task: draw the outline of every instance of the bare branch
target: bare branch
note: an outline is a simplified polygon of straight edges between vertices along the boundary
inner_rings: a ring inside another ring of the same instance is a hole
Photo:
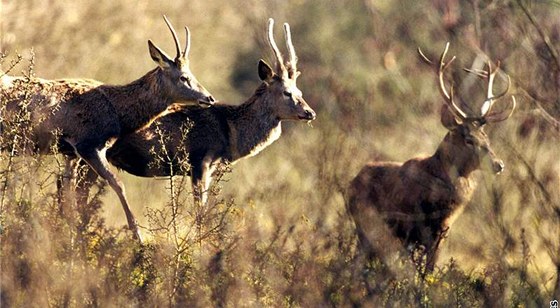
[[[551,42],[550,37],[546,34],[542,28],[538,23],[536,18],[529,10],[525,5],[522,0],[517,0],[518,5],[519,5],[531,23],[535,28],[539,34],[539,35],[545,44],[550,54],[553,58],[556,66],[556,71],[560,73],[560,58],[556,50]]]

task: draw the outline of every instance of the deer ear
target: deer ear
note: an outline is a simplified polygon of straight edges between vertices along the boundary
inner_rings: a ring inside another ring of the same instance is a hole
[[[457,127],[460,123],[455,115],[453,114],[448,105],[444,104],[441,109],[440,114],[441,112],[441,122],[443,126],[450,130],[451,130]]]
[[[258,64],[258,70],[259,78],[263,81],[267,81],[271,80],[274,75],[274,73],[272,69],[265,61],[261,59]]]
[[[149,49],[150,55],[154,62],[156,62],[160,67],[164,68],[168,68],[175,62],[172,60],[150,40],[148,40]]]

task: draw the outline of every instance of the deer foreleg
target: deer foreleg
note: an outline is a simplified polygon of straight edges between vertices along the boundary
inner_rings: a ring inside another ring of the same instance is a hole
[[[429,248],[427,252],[426,259],[426,269],[430,272],[434,271],[435,266],[439,253],[439,247],[440,245],[447,236],[448,231],[450,227],[446,227],[441,230],[442,231],[437,232],[436,237],[433,243]]]
[[[193,193],[195,204],[206,204],[208,200],[208,191],[212,180],[212,176],[214,169],[213,163],[213,159],[211,155],[206,155],[201,162],[197,164],[192,166],[191,177],[193,189]]]

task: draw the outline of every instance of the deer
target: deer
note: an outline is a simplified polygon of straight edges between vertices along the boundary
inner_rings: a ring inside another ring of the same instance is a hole
[[[512,95],[509,107],[500,112],[492,112],[493,105],[508,93],[511,81],[507,75],[507,88],[501,93],[493,95],[493,84],[498,72],[499,64],[493,69],[489,60],[487,66],[487,71],[477,70],[466,70],[487,80],[487,94],[479,115],[466,112],[455,103],[453,84],[447,89],[445,82],[444,73],[456,57],[446,63],[445,59],[449,46],[448,42],[440,57],[437,72],[439,83],[439,90],[445,102],[441,110],[441,124],[449,130],[433,155],[425,158],[413,158],[403,163],[397,162],[374,161],[367,163],[351,181],[347,190],[347,210],[355,222],[359,249],[372,258],[381,254],[376,235],[382,234],[377,231],[374,222],[378,222],[390,236],[406,249],[420,251],[425,266],[424,273],[433,271],[440,247],[452,224],[461,213],[470,199],[476,187],[473,171],[480,169],[492,171],[499,175],[504,169],[504,162],[497,158],[490,145],[489,139],[484,130],[486,124],[504,121],[511,116],[516,105],[516,98]],[[421,58],[429,64],[433,63],[418,49]]]
[[[176,175],[190,175],[194,199],[199,204],[207,204],[207,193],[217,167],[221,163],[233,164],[241,159],[256,155],[279,138],[282,132],[282,122],[287,120],[302,121],[313,121],[316,117],[316,113],[302,97],[302,92],[295,83],[300,73],[297,69],[297,58],[292,41],[289,23],[283,23],[289,60],[285,63],[274,39],[273,33],[274,19],[268,19],[268,42],[274,54],[276,63],[275,70],[265,61],[261,59],[258,63],[258,75],[261,81],[252,96],[240,105],[232,105],[217,103],[211,108],[206,109],[194,108],[167,115],[159,119],[148,128],[119,139],[107,152],[108,161],[118,168],[139,177],[166,177]],[[153,153],[162,153],[164,149],[172,159],[158,164]],[[189,122],[193,124],[185,135],[178,128]],[[190,168],[180,168],[183,161],[190,163]],[[86,176],[90,186],[96,178],[91,176]],[[158,133],[169,137],[162,140],[158,138]],[[88,189],[84,189],[83,195],[87,196]],[[181,152],[182,144],[186,150]]]
[[[109,167],[107,159],[107,150],[111,148],[118,139],[148,126],[159,117],[193,106],[208,107],[215,103],[215,99],[197,80],[189,68],[190,32],[186,26],[186,47],[181,51],[178,36],[167,17],[163,16],[166,24],[172,34],[176,49],[176,55],[174,59],[170,57],[150,40],[148,40],[149,53],[157,67],[136,80],[124,85],[110,85],[87,79],[71,79],[49,80],[38,78],[3,76],[0,88],[4,112],[3,119],[8,119],[25,105],[30,114],[31,152],[41,154],[52,154],[54,148],[71,160],[77,158],[86,163],[99,177],[103,178],[116,193],[124,210],[129,227],[135,239],[142,242],[136,220],[129,207],[123,184]]]

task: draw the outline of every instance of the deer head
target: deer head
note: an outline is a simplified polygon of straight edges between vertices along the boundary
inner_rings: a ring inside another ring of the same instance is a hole
[[[176,54],[175,59],[171,59],[168,55],[159,48],[150,40],[148,41],[150,56],[159,66],[162,73],[160,83],[167,96],[171,98],[174,103],[180,106],[192,105],[192,102],[197,102],[202,106],[210,106],[216,101],[211,94],[198,82],[196,78],[190,70],[188,56],[190,48],[190,30],[185,26],[186,34],[186,44],[184,50],[181,51],[179,40],[175,31],[171,24],[164,14],[164,19],[174,39],[176,50]]]
[[[285,62],[275,42],[273,35],[273,29],[274,21],[271,17],[268,22],[268,41],[273,51],[276,62],[276,70],[274,71],[264,60],[260,60],[258,66],[258,73],[260,78],[265,84],[267,88],[267,94],[272,102],[271,107],[275,109],[275,113],[279,120],[315,120],[316,114],[309,106],[303,98],[301,90],[297,88],[296,81],[300,73],[297,69],[297,58],[291,37],[290,27],[286,22],[284,25],[286,43],[288,50],[289,60]]]
[[[444,72],[456,58],[454,57],[446,63],[445,59],[449,46],[448,42],[440,57],[437,69],[439,88],[445,102],[441,111],[441,122],[449,131],[444,140],[440,145],[440,150],[443,156],[443,160],[455,167],[460,174],[466,174],[480,167],[493,170],[497,174],[503,171],[504,167],[503,161],[497,158],[490,146],[489,138],[484,131],[485,124],[503,121],[510,117],[516,105],[516,97],[512,96],[509,111],[507,109],[500,112],[491,112],[495,102],[507,94],[510,86],[510,79],[507,75],[507,87],[501,94],[493,95],[494,81],[499,69],[499,64],[493,69],[489,60],[486,71],[465,70],[487,80],[487,94],[482,106],[480,115],[470,115],[462,109],[455,103],[453,85],[447,90],[444,78]],[[421,58],[429,64],[433,63],[418,49]]]

